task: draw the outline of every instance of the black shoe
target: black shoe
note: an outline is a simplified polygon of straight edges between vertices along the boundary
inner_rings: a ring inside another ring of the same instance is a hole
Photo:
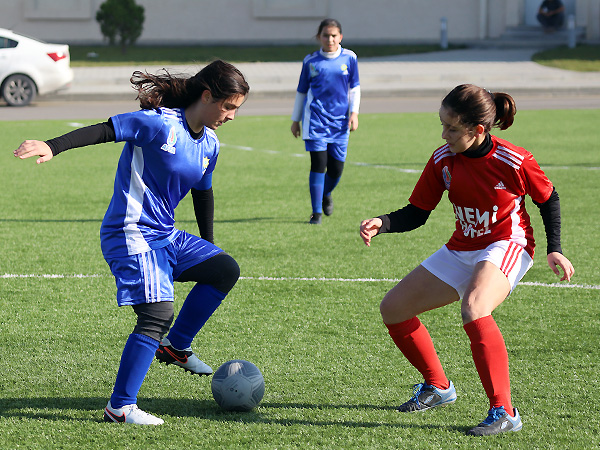
[[[323,212],[326,216],[330,216],[333,212],[333,208],[334,208],[333,202],[331,194],[327,196],[324,196],[323,199],[322,204]]]
[[[309,223],[310,224],[321,224],[322,213],[313,213],[310,218]]]
[[[173,347],[168,339],[164,337],[156,351],[155,356],[157,360],[167,365],[172,364],[182,367],[185,371],[189,371],[193,374],[204,375],[210,375],[213,373],[212,368],[199,359],[193,352],[191,348],[189,348],[182,350],[178,350]]]

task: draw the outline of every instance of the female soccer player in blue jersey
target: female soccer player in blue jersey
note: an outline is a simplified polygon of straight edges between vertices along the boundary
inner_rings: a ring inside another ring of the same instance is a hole
[[[190,78],[174,76],[166,72],[157,75],[135,72],[130,80],[138,92],[141,110],[113,116],[106,122],[79,129],[46,142],[27,140],[13,154],[21,159],[38,156],[37,163],[45,162],[67,149],[105,142],[126,142],[116,172],[113,196],[101,226],[101,246],[103,254],[116,280],[118,306],[131,305],[137,316],[137,322],[125,345],[113,392],[104,412],[104,421],[156,425],[164,421],[137,408],[137,394],[154,357],[167,364],[175,364],[194,374],[211,375],[213,370],[192,352],[191,345],[193,339],[235,284],[239,276],[239,267],[234,259],[213,243],[214,198],[212,188],[212,177],[219,151],[219,142],[214,130],[233,118],[249,92],[249,87],[243,75],[232,65],[222,61],[215,61]],[[201,238],[175,228],[174,209],[190,190]],[[173,326],[174,281],[196,283],[189,293]]]
[[[341,47],[342,35],[341,23],[333,19],[324,19],[319,26],[317,36],[321,44],[321,49],[305,57],[299,81],[292,118],[291,132],[296,137],[302,136],[306,150],[310,152],[311,160],[309,179],[312,213],[309,224],[321,224],[322,213],[330,216],[333,211],[333,202],[331,193],[340,180],[346,158],[349,136],[349,132],[357,129],[360,100],[360,89],[357,57],[355,53]]]

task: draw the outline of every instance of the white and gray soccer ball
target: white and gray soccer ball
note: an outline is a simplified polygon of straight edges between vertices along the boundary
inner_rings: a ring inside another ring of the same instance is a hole
[[[265,391],[265,385],[263,376],[261,372],[253,363],[243,360],[231,360],[221,365],[214,373],[212,377],[211,387],[213,396],[218,405],[225,410],[230,411],[249,411],[256,407],[262,399]]]

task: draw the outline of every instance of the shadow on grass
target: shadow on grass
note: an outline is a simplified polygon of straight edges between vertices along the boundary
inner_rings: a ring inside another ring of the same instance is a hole
[[[319,411],[344,410],[348,412],[359,410],[394,411],[395,407],[360,404],[355,405],[341,404],[326,404],[262,402],[257,409],[249,412],[230,412],[220,409],[213,400],[174,399],[170,398],[141,398],[138,402],[140,408],[165,419],[166,423],[173,421],[180,417],[197,418],[222,422],[226,421],[250,424],[272,424],[286,426],[300,425],[315,426],[337,426],[357,428],[377,428],[381,427],[435,429],[465,432],[468,427],[450,426],[442,426],[428,423],[424,424],[409,423],[402,420],[403,414],[398,413],[398,422],[339,420],[320,420],[312,416],[317,415]],[[69,398],[49,397],[37,397],[35,398],[10,398],[0,399],[0,417],[5,418],[12,417],[22,419],[60,421],[103,422],[103,410],[108,399],[96,397]],[[271,418],[268,413],[276,409],[279,416],[286,410],[293,411],[290,418]],[[93,413],[94,418],[82,417],[72,413],[73,410]],[[298,410],[306,410],[311,417],[305,419],[297,418]]]
[[[19,223],[101,223],[103,219],[48,219],[28,218],[26,219],[0,218],[0,222]],[[273,217],[249,217],[251,218],[227,219],[215,220],[214,223],[240,223],[263,222],[286,223],[301,223],[309,221],[307,220],[299,220],[295,218]],[[196,220],[177,220],[176,223],[183,224],[197,224]]]

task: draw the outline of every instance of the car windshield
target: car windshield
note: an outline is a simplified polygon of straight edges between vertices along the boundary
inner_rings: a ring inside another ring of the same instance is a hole
[[[47,43],[47,42],[41,39],[31,36],[21,33],[14,33],[16,37],[25,37],[32,40],[45,44]],[[4,38],[4,36],[1,36],[0,38]]]

